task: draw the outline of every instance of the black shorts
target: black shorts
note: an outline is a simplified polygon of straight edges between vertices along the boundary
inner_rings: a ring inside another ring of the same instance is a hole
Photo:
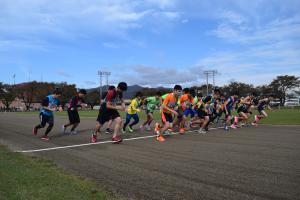
[[[54,118],[53,116],[49,116],[42,113],[41,112],[39,116],[40,118],[40,122],[42,123],[40,123],[43,128],[46,124],[47,123],[50,125],[48,126],[53,126],[54,124]]]
[[[264,111],[264,107],[262,106],[260,106],[257,108],[259,113],[262,114],[262,111]]]
[[[118,111],[113,109],[100,109],[99,112],[97,119],[98,122],[102,125],[106,122],[110,121],[108,120],[113,120],[117,118],[118,117],[120,117],[120,115]]]
[[[248,109],[245,107],[244,106],[240,106],[239,108],[238,106],[237,113],[242,113],[240,112],[247,113],[248,113]]]
[[[167,122],[172,123],[173,121],[173,117],[171,113],[168,113],[162,112],[162,120],[163,122]]]
[[[209,115],[203,110],[198,109],[197,112],[198,117],[201,119],[205,119],[206,115],[207,116]]]
[[[78,112],[79,111],[75,111],[69,110],[68,111],[69,120],[71,124],[80,123],[80,118]]]

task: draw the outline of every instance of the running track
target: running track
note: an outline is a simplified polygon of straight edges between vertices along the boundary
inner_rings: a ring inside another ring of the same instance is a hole
[[[250,127],[231,131],[226,135],[222,129],[211,130],[209,134],[201,135],[195,132],[189,133],[183,136],[175,135],[168,137],[166,143],[158,143],[152,138],[150,133],[141,133],[127,134],[122,138],[132,138],[119,145],[104,142],[109,140],[110,136],[104,134],[99,138],[101,143],[94,145],[89,145],[90,130],[95,124],[94,118],[84,118],[79,128],[79,134],[74,136],[68,135],[60,136],[59,131],[60,126],[68,119],[64,117],[55,117],[55,129],[50,133],[52,137],[50,142],[42,141],[31,134],[31,129],[38,121],[38,117],[31,115],[20,115],[12,113],[0,113],[0,144],[4,144],[14,151],[49,149],[25,154],[39,156],[52,160],[59,166],[70,172],[93,180],[110,192],[117,196],[133,199],[241,199],[300,199],[300,126],[261,126],[257,128]],[[69,146],[73,147],[57,149],[57,147]]]

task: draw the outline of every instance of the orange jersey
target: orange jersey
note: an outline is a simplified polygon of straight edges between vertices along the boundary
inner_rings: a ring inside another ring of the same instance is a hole
[[[166,97],[163,102],[163,106],[164,105],[170,108],[170,109],[174,109],[177,105],[177,103],[178,99],[176,98],[175,97],[173,93],[169,93]],[[169,113],[171,112],[166,109],[164,107],[162,111],[164,112]]]
[[[187,108],[191,108],[194,103],[194,98],[190,96],[190,97],[189,99],[189,94],[185,94],[181,96],[180,101],[180,108],[181,106],[182,110],[185,110]]]

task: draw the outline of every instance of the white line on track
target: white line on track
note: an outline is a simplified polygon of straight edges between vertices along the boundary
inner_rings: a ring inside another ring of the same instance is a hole
[[[74,145],[62,146],[58,147],[46,148],[42,149],[28,150],[15,151],[15,152],[20,153],[30,153],[37,152],[48,151],[62,149],[72,148],[86,146],[101,144],[113,143],[115,142],[108,140],[110,141],[104,141],[93,143],[89,143]],[[123,139],[123,141],[139,140],[144,139],[153,138],[158,136],[155,135],[149,135],[151,136],[146,136],[131,138]],[[181,134],[178,132],[173,132],[175,133],[164,134],[167,135],[176,135]],[[222,128],[224,127],[219,127],[215,128],[211,128],[208,130],[213,130]],[[195,130],[191,131],[186,131],[186,133],[189,133],[197,131]]]

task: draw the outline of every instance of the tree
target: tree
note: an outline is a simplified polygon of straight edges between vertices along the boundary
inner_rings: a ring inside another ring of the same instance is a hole
[[[281,106],[282,104],[282,107],[285,103],[287,95],[287,92],[292,89],[299,86],[300,82],[298,77],[286,75],[282,76],[277,76],[276,79],[273,80],[269,86],[271,87],[274,94],[279,98]]]
[[[100,103],[100,98],[99,93],[98,91],[94,91],[89,93],[88,93],[85,98],[86,99],[86,103],[91,106],[92,111],[95,105],[99,105]]]
[[[34,103],[38,102],[40,103],[47,95],[51,94],[55,87],[54,88],[54,83],[50,83],[40,82],[32,81],[34,82],[29,82],[16,85],[14,90],[17,96],[18,97],[24,102],[27,111],[29,110],[33,102]]]
[[[0,83],[0,99],[5,106],[5,110],[8,111],[9,109],[9,107],[13,101],[14,101],[16,97],[13,86],[12,85],[4,84]]]
[[[17,95],[24,103],[27,111],[30,109],[31,105],[32,104],[34,99],[37,95],[38,91],[38,85],[36,81],[32,81],[34,82],[31,82],[19,84],[15,86],[15,90]]]
[[[264,85],[256,87],[257,94],[260,96],[262,96],[273,93],[273,91],[272,87],[271,87],[268,85]]]
[[[54,85],[62,91],[62,94],[60,98],[60,102],[63,109],[65,106],[76,93],[77,93],[76,86],[75,84],[70,84],[70,85],[65,82],[61,82],[63,83],[56,83],[58,84]]]
[[[248,84],[239,82],[232,82],[228,85],[226,85],[221,88],[221,92],[228,96],[234,91],[238,91],[240,96],[246,96],[255,91],[257,91],[256,90],[252,84]]]

